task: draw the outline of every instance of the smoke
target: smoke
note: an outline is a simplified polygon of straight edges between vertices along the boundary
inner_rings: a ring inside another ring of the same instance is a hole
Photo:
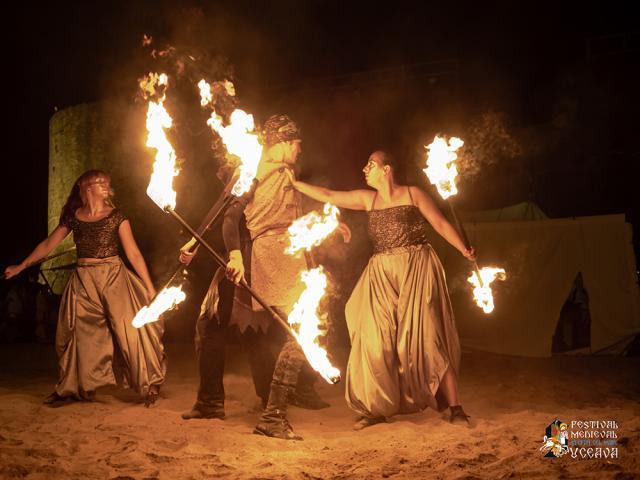
[[[459,153],[458,165],[460,173],[467,179],[475,177],[488,167],[506,161],[511,161],[521,158],[523,151],[521,142],[515,135],[509,124],[507,113],[490,110],[482,113],[470,123],[464,136],[465,145]]]

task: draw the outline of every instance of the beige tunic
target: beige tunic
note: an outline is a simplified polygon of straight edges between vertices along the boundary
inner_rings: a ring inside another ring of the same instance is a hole
[[[252,238],[251,281],[252,287],[269,305],[277,307],[288,313],[304,289],[301,279],[301,272],[307,269],[307,262],[304,256],[295,257],[284,252],[289,244],[287,229],[295,219],[301,216],[301,196],[292,186],[285,169],[290,168],[287,164],[265,162],[258,173],[258,185],[251,200],[245,209],[246,222]],[[253,310],[261,310],[260,305],[253,299]]]

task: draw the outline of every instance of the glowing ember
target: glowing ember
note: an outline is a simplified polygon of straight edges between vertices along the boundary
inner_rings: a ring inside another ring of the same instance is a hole
[[[172,126],[172,120],[164,107],[165,96],[164,92],[157,102],[149,100],[146,125],[148,133],[147,146],[156,149],[156,153],[153,171],[147,190],[147,194],[160,208],[165,209],[166,207],[175,208],[176,202],[176,192],[172,189],[173,177],[179,174],[176,168],[176,155],[172,146],[166,137],[165,130]],[[141,81],[141,88],[146,88],[145,92],[151,91],[155,92],[158,85],[168,86],[168,77],[164,74],[152,74],[148,77],[149,82],[144,85]]]
[[[337,207],[326,202],[323,209],[323,214],[318,214],[315,210],[299,218],[292,223],[288,230],[289,234],[290,246],[284,251],[292,255],[302,250],[310,251],[312,247],[318,245],[338,227],[338,217],[339,211]]]
[[[481,286],[476,272],[473,272],[467,280],[475,287],[473,293],[476,304],[486,313],[491,313],[494,309],[494,304],[492,291],[490,285],[495,279],[504,280],[506,279],[506,274],[505,269],[493,267],[485,267],[480,270],[480,275],[483,287]]]
[[[238,156],[241,161],[239,177],[232,190],[233,195],[240,196],[249,190],[255,177],[262,154],[262,147],[255,129],[253,116],[237,108],[231,115],[229,125],[224,126],[222,119],[214,110],[207,123],[222,139],[228,153]],[[204,106],[210,103],[211,98],[206,96],[211,91],[209,85],[204,79],[198,83],[201,93],[201,104]],[[229,95],[235,95],[235,91],[231,82],[225,80],[224,87]]]
[[[288,317],[289,324],[297,328],[295,335],[298,342],[301,346],[311,366],[323,376],[328,383],[335,383],[340,376],[340,371],[331,365],[326,352],[316,341],[322,333],[319,328],[321,321],[318,315],[318,307],[321,300],[324,295],[327,284],[327,278],[321,266],[309,271],[302,272],[302,279],[306,287]]]
[[[452,137],[448,142],[443,138],[436,136],[431,144],[425,147],[428,151],[427,167],[423,170],[432,184],[436,185],[439,193],[445,199],[457,193],[455,181],[458,172],[456,166],[457,155],[456,152],[464,143],[460,138]]]
[[[173,308],[185,300],[186,296],[180,287],[169,287],[162,290],[156,297],[149,306],[145,306],[137,313],[132,322],[133,327],[139,328],[148,323],[156,322],[163,313]]]

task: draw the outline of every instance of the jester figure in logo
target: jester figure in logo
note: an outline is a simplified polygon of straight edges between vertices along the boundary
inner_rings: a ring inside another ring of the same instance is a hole
[[[545,454],[544,456],[552,458],[556,457],[560,457],[568,452],[568,428],[567,424],[556,419],[546,428],[546,434],[543,439],[543,444],[539,450]]]

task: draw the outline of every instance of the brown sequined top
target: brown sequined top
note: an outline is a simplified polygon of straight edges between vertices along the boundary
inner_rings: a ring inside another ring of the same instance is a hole
[[[72,230],[74,241],[76,245],[78,258],[103,258],[118,255],[118,229],[120,225],[126,218],[124,214],[117,209],[114,208],[110,214],[100,220],[91,222],[87,222],[79,220],[75,216],[63,224]]]
[[[368,211],[368,232],[373,244],[374,254],[383,252],[393,248],[413,245],[428,244],[427,229],[428,223],[416,206],[412,205],[404,205],[388,208]]]

